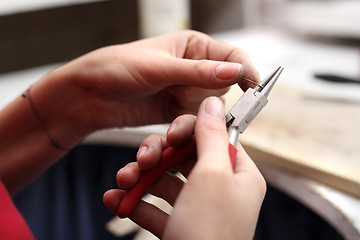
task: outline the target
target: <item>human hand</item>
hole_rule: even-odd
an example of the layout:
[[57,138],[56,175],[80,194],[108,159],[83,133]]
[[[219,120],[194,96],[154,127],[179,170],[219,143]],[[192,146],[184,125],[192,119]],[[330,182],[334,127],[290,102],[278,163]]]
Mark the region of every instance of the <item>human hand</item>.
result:
[[[244,89],[251,85],[251,81],[243,80],[243,76],[256,82],[259,78],[247,55],[239,49],[217,41],[204,34],[192,31],[184,31],[141,41],[102,48],[78,58],[50,72],[29,88],[25,95],[17,97],[2,113],[3,123],[0,131],[2,135],[12,139],[3,143],[2,159],[7,159],[8,166],[2,166],[2,179],[7,178],[7,186],[12,185],[19,189],[58,160],[60,157],[94,131],[105,128],[132,126],[169,122],[182,113],[193,113],[204,98],[210,95],[220,96],[225,93],[230,85],[237,83]],[[20,172],[26,168],[28,173],[18,177]],[[22,149],[22,154],[18,154],[17,149]]]
[[[169,216],[155,207],[144,202],[140,202],[129,217],[141,226],[151,231],[156,235],[165,239],[251,239],[255,229],[259,211],[266,189],[265,181],[252,161],[239,144],[234,170],[232,169],[228,152],[228,138],[224,121],[223,103],[217,98],[208,98],[201,104],[195,126],[195,132],[198,158],[196,164],[190,172],[193,161],[185,161],[178,169],[189,178],[185,185],[174,176],[166,174],[151,188],[149,192],[164,199],[174,206],[173,213]],[[117,180],[120,187],[127,189],[135,184],[141,173],[142,168],[147,169],[156,165],[156,156],[160,156],[161,150],[169,144],[164,138],[153,136],[145,140],[142,147],[147,146],[147,151],[140,150],[138,156],[138,163],[131,163],[117,173]],[[167,139],[180,145],[191,135],[194,118],[188,117],[183,117],[176,120],[175,126],[171,127]],[[121,202],[123,191],[119,190],[111,190],[104,194],[104,202],[116,215],[118,206]]]
[[78,106],[77,110],[82,117],[82,121],[77,120],[81,126],[74,129],[83,129],[86,133],[105,128],[144,125],[148,124],[170,122],[179,115],[186,113],[195,113],[199,105],[204,98],[211,95],[222,96],[231,84],[238,83],[244,90],[253,84],[242,79],[242,76],[257,82],[260,78],[248,57],[242,50],[215,40],[204,34],[193,31],[183,31],[154,38],[137,41],[131,43],[106,47],[87,54],[51,72],[52,77],[58,79],[70,79],[73,86],[79,87],[79,97],[75,98]]

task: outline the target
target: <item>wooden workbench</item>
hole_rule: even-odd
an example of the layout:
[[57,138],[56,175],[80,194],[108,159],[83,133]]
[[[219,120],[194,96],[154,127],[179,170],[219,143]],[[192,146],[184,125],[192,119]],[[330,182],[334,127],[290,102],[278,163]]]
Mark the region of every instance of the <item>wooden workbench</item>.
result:
[[[357,216],[360,211],[360,148],[359,144],[360,128],[360,103],[354,102],[340,102],[316,96],[308,92],[281,85],[276,86],[270,95],[268,104],[239,139],[248,153],[257,164],[268,183],[292,196],[317,213],[325,219],[347,239],[360,239],[359,217]],[[239,88],[233,87],[226,97],[227,109],[234,104],[235,99],[243,93]]]

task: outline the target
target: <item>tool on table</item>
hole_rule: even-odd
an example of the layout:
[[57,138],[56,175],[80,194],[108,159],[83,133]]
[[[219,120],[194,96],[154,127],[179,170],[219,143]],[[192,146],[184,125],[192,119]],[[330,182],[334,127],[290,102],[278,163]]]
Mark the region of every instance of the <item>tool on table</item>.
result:
[[[277,69],[253,88],[249,88],[240,98],[225,117],[227,127],[229,136],[229,153],[232,164],[234,167],[236,156],[236,144],[240,133],[243,133],[253,120],[267,103],[268,102],[267,98],[275,83],[283,70],[282,66],[277,68]],[[185,159],[196,157],[196,150],[195,137],[193,136],[190,142],[186,145],[180,148],[169,147],[163,150],[159,164],[151,170],[143,172],[138,182],[131,188],[126,191],[123,196],[117,210],[119,217],[127,217],[131,212],[144,194],[151,185],[167,171],[173,166]]]
[[321,80],[336,83],[345,83],[360,84],[360,79],[348,77],[340,75],[332,74],[322,74],[318,73],[320,74],[314,74],[314,77]]

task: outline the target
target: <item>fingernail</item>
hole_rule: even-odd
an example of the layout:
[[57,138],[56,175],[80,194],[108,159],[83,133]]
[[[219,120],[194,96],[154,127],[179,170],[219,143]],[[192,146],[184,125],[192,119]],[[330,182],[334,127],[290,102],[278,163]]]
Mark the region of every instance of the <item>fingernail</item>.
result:
[[148,147],[147,146],[144,146],[140,147],[137,153],[137,158],[138,160],[142,158],[145,154],[148,149]]
[[208,98],[205,104],[205,111],[209,114],[213,116],[222,120],[224,119],[224,107],[223,103],[219,98],[215,97],[212,97]]
[[177,127],[177,123],[175,122],[173,122],[170,126],[167,131],[167,135],[166,133],[167,136],[173,132],[176,128]]
[[218,65],[215,70],[215,76],[219,79],[225,80],[229,80],[234,78],[237,76],[241,69],[242,65],[238,63],[225,63]]

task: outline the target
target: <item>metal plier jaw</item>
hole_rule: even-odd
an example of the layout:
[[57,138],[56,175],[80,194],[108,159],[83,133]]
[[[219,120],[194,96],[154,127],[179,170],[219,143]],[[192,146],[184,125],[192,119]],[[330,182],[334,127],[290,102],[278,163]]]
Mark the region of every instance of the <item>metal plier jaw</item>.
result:
[[235,126],[239,129],[239,133],[243,133],[257,115],[268,102],[267,98],[262,93],[255,90],[251,88],[249,88],[232,108],[225,116],[226,124],[228,128],[231,126]]
[[230,143],[236,146],[239,134],[244,132],[245,130],[268,102],[267,98],[275,83],[284,68],[278,67],[276,70],[259,83],[256,87],[247,89],[237,102],[232,108],[225,116],[226,125],[228,129],[229,139]]

